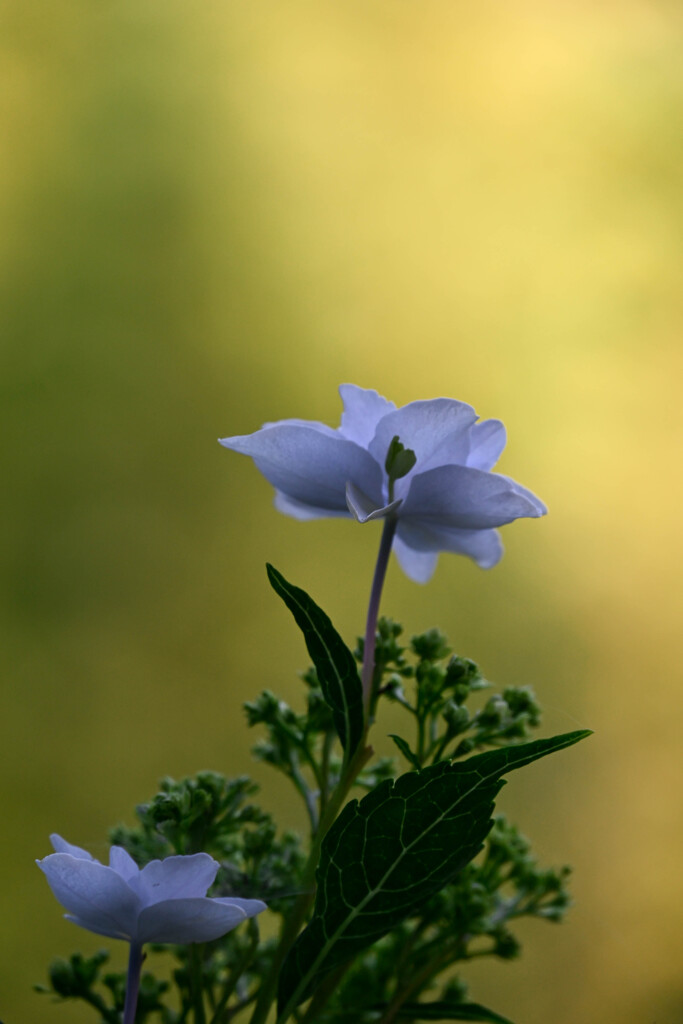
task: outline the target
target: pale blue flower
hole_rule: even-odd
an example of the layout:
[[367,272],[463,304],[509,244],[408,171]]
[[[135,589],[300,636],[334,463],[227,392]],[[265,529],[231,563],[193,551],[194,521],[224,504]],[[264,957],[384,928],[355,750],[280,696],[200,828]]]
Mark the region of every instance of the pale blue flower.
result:
[[[474,409],[465,403],[445,398],[414,402],[399,408],[376,392],[345,383],[339,390],[345,407],[337,430],[319,422],[291,419],[267,424],[253,434],[222,439],[223,446],[252,457],[258,469],[276,489],[275,504],[280,511],[301,520],[323,517],[353,517],[360,523],[391,516],[397,521],[393,547],[405,573],[418,582],[426,582],[434,572],[439,552],[446,551],[467,555],[485,569],[494,566],[504,551],[496,528],[521,517],[538,517],[546,513],[546,507],[533,493],[506,476],[491,472],[505,445],[506,435],[502,421],[490,419],[478,422]],[[415,465],[400,478],[391,482],[385,467],[390,445],[395,437],[416,456]]]
[[51,842],[56,852],[36,862],[46,876],[54,895],[67,911],[66,919],[98,934],[126,940],[137,948],[148,942],[183,944],[211,941],[220,937],[247,919],[265,910],[267,906],[259,900],[228,897],[207,898],[205,894],[214,881],[219,864],[206,853],[155,860],[140,869],[123,847],[111,846],[108,866],[103,865],[84,850],[67,842],[58,835],[51,835]]

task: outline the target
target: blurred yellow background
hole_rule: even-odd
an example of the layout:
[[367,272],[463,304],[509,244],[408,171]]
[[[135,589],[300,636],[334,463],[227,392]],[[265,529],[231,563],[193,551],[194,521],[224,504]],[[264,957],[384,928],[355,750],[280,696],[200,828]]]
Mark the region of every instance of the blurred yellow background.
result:
[[[93,1022],[91,1012],[32,994],[51,957],[106,944],[66,923],[33,862],[48,853],[52,830],[102,855],[108,829],[155,792],[158,778],[212,768],[235,775],[252,770],[241,702],[268,685],[296,704],[306,655],[292,622],[266,583],[266,559],[315,596],[350,642],[361,630],[379,530],[342,521],[295,523],[272,510],[271,490],[249,461],[218,448],[216,437],[253,431],[265,421],[292,416],[338,423],[340,381],[376,388],[397,403],[446,394],[506,422],[510,440],[500,468],[537,492],[551,507],[547,519],[505,527],[506,557],[491,573],[443,555],[433,583],[422,589],[391,566],[382,607],[413,632],[437,624],[499,684],[533,684],[546,709],[544,735],[588,725],[595,737],[513,777],[499,804],[528,834],[545,864],[573,863],[575,907],[561,928],[534,922],[522,930],[524,958],[465,971],[473,996],[522,1024],[671,1024],[683,1020],[681,810],[683,704],[678,654],[681,604],[681,241],[683,132],[683,9],[673,2],[387,0],[335,3],[117,2],[6,0],[0,11],[0,195],[3,322],[0,372],[2,431],[2,925],[0,929],[0,1017],[8,1024]],[[303,816],[281,783],[259,767],[264,803],[303,827]],[[110,943],[118,967],[126,950]]]

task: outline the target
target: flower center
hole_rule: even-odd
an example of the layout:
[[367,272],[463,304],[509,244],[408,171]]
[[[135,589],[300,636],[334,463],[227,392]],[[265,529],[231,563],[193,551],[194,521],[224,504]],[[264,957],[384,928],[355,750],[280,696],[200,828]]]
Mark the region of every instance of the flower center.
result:
[[414,451],[406,447],[399,441],[399,436],[395,435],[390,443],[385,461],[385,468],[388,478],[388,504],[394,500],[394,485],[397,480],[407,475],[416,463],[416,455]]

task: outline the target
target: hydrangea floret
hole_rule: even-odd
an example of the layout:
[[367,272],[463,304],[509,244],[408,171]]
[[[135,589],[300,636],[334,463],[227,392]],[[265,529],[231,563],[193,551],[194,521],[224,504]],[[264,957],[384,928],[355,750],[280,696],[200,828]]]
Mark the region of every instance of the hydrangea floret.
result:
[[346,383],[339,388],[344,407],[339,428],[334,429],[320,422],[296,419],[267,423],[253,434],[223,438],[220,443],[229,449],[249,456],[276,491],[275,501],[277,509],[302,521],[322,517],[352,517],[361,524],[381,518],[392,525],[394,551],[405,573],[417,582],[428,582],[435,569],[439,552],[454,552],[470,557],[483,568],[490,568],[500,560],[503,550],[497,528],[519,518],[544,516],[547,507],[529,490],[507,476],[492,471],[507,441],[503,423],[496,419],[479,420],[470,404],[447,398],[412,402],[400,408],[374,391]]
[[506,433],[502,421],[491,419],[478,422],[477,414],[468,403],[446,398],[412,402],[400,408],[374,391],[346,383],[339,388],[344,408],[339,429],[317,422],[294,418],[266,424],[253,434],[222,438],[221,445],[252,457],[257,468],[276,489],[275,504],[279,510],[302,521],[322,517],[352,517],[361,524],[381,518],[384,523],[367,612],[362,683],[366,714],[370,706],[376,630],[383,585],[392,548],[407,576],[425,584],[434,573],[439,552],[448,551],[467,555],[485,569],[493,566],[502,558],[502,545],[496,528],[521,517],[541,517],[548,509],[531,491],[504,475],[491,472],[505,445]]
[[103,865],[85,850],[69,843],[56,833],[50,837],[55,853],[37,861],[58,901],[68,911],[65,918],[96,934],[127,940],[130,944],[129,972],[124,1023],[133,1022],[143,956],[142,945],[148,942],[182,944],[211,941],[224,935],[242,922],[266,909],[266,904],[259,900],[233,897],[207,897],[206,893],[215,879],[220,864],[207,854],[179,855],[152,861],[140,869],[124,847],[111,846],[108,865]]

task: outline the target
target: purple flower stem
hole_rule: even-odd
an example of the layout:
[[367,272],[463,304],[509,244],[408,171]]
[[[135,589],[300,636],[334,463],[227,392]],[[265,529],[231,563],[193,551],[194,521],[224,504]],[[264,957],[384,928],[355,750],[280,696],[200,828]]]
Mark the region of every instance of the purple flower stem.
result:
[[372,685],[375,663],[376,630],[382,591],[393,540],[397,525],[397,518],[390,516],[384,520],[383,530],[377,559],[369,601],[364,642],[364,653],[361,677],[366,718],[369,714],[372,695]]
[[141,945],[131,941],[130,947],[125,1002],[122,1024],[134,1024],[136,1012],[140,982],[142,964],[145,958]]

